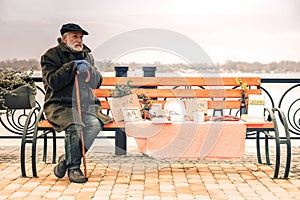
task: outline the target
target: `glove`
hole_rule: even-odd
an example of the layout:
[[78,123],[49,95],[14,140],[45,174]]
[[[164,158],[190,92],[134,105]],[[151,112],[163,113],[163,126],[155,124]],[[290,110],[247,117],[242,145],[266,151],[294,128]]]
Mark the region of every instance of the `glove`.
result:
[[77,65],[77,70],[81,73],[85,72],[87,70],[91,70],[91,66],[90,63],[89,63],[85,60],[74,60],[74,61]]

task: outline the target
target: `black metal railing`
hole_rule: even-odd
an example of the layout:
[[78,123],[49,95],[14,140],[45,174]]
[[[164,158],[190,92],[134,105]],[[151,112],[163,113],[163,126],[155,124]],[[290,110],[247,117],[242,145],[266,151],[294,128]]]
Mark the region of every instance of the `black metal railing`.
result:
[[[300,139],[300,98],[299,94],[300,90],[300,78],[262,78],[262,88],[268,98],[272,103],[272,107],[276,107],[281,109],[284,113],[285,114],[288,121],[289,129],[291,135],[291,139]],[[268,89],[267,84],[269,85],[273,85],[273,88],[278,89],[274,92],[277,94],[276,97],[270,93]],[[286,89],[281,91],[280,91],[283,84],[286,84]],[[273,102],[275,102],[275,100],[278,100],[277,104]],[[279,99],[274,99],[274,98],[278,98]]]
[[[300,82],[300,78],[262,78],[261,81],[262,81],[261,88],[266,98],[266,107],[276,107],[282,109],[285,114],[288,121],[290,133],[291,133],[291,139],[300,139]],[[14,135],[22,135],[23,126],[22,125],[27,115],[30,110],[14,110],[11,115],[4,114],[0,115],[0,122],[5,129],[14,134],[4,135],[0,134],[0,138],[15,138],[19,136]],[[40,95],[36,102],[36,106],[41,107],[43,104],[43,98],[40,98],[44,95],[44,91],[42,87],[42,77],[34,77],[33,79],[37,84],[37,95]],[[29,131],[32,131],[34,124],[31,124]],[[286,85],[284,89],[282,89],[282,85]]]

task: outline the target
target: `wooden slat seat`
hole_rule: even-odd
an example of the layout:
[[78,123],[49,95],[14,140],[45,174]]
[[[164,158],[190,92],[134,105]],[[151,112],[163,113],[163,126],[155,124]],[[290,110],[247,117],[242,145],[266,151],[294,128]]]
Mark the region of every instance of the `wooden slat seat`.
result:
[[38,127],[43,129],[47,129],[52,128],[52,126],[48,120],[47,119],[45,120],[39,121],[38,123]]

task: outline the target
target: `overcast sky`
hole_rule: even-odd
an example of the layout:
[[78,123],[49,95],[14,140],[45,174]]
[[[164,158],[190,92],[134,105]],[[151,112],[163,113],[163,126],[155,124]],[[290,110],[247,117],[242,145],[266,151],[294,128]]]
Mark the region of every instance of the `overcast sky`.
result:
[[[48,48],[57,45],[56,39],[60,36],[59,31],[62,24],[69,22],[78,23],[91,34],[84,38],[84,42],[93,50],[115,36],[134,30],[146,28],[166,29],[185,36],[203,48],[213,62],[223,63],[227,60],[254,62],[266,62],[286,60],[300,61],[300,0],[294,0],[207,0],[125,0],[90,0],[84,1],[70,0],[62,1],[54,0],[50,1],[32,0],[0,0],[0,60],[16,58],[39,58]],[[151,59],[163,62],[169,62],[166,57],[152,50],[145,51],[141,50],[130,55],[124,55],[119,58],[128,61],[142,61],[149,55],[153,55]]]

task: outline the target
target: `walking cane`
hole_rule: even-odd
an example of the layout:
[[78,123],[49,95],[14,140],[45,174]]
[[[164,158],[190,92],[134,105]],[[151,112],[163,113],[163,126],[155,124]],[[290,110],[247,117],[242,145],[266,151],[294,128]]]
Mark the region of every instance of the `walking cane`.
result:
[[[78,111],[80,119],[81,121],[82,119],[81,107],[80,98],[80,94],[78,81],[78,77],[79,71],[77,71],[77,74],[75,76],[75,82],[76,98]],[[81,137],[81,143],[83,159],[84,171],[85,178],[87,179],[87,174],[86,159],[86,155],[84,141],[84,135],[82,129],[80,133]],[[85,82],[88,82],[90,79],[90,74],[88,70],[86,70],[87,75],[87,79],[86,77]]]

